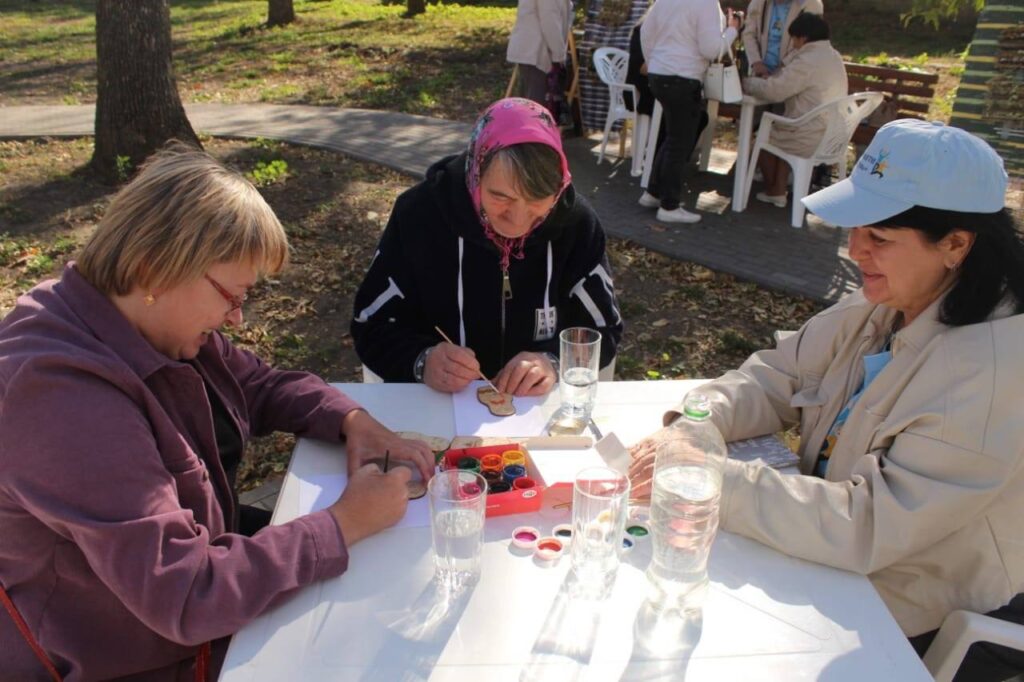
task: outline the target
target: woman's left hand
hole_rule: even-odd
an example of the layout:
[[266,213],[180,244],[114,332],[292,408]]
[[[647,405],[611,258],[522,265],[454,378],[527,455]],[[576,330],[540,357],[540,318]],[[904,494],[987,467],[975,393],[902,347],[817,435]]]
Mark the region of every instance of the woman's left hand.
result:
[[412,463],[422,474],[424,482],[429,480],[434,472],[434,456],[428,445],[422,441],[405,439],[400,437],[377,421],[364,409],[353,409],[343,418],[341,430],[346,439],[346,448],[348,455],[348,471],[350,476],[368,460],[382,457],[389,451],[391,461],[404,461]]
[[555,383],[557,378],[557,373],[547,357],[542,354],[524,351],[519,353],[510,360],[494,379],[495,386],[500,392],[507,393],[517,396],[537,396],[547,394]]

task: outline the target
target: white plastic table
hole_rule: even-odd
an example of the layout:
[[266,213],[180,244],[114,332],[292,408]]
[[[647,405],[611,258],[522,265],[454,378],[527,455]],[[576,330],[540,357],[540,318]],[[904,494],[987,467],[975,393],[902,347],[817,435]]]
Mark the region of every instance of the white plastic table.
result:
[[[625,556],[612,595],[604,602],[570,598],[567,591],[568,556],[548,568],[511,548],[509,538],[513,527],[527,523],[546,531],[569,516],[568,510],[543,509],[534,514],[488,518],[486,527],[481,581],[471,592],[450,599],[438,594],[433,586],[429,528],[394,528],[352,546],[349,569],[343,576],[304,588],[289,601],[258,618],[234,637],[221,675],[222,682],[297,680],[435,681],[574,680],[778,680],[923,681],[931,678],[866,578],[788,557],[743,538],[720,531],[713,548],[709,567],[712,584],[701,628],[689,633],[685,654],[657,661],[633,653],[633,621],[645,592],[644,570],[650,547],[643,542]],[[595,420],[606,435],[614,431],[624,443],[632,443],[660,426],[662,413],[698,382],[612,382],[600,384]],[[419,384],[354,384],[339,386],[390,427],[447,437],[455,434],[451,399]],[[343,471],[343,448],[303,439],[297,446],[273,516],[276,524],[300,516],[298,480]],[[544,404],[554,410],[556,395]]]
[[[735,165],[733,190],[731,206],[733,211],[742,212],[746,207],[746,202],[743,196],[744,178],[749,166],[752,143],[753,119],[757,106],[767,103],[750,95],[744,95],[740,103],[741,109],[739,124],[737,153]],[[656,100],[648,128],[647,139],[643,149],[643,170],[641,186],[647,188],[656,150],[656,143],[663,112],[660,102]],[[719,100],[707,100],[708,124],[704,130],[698,143],[700,150],[699,170],[707,172],[718,116]]]

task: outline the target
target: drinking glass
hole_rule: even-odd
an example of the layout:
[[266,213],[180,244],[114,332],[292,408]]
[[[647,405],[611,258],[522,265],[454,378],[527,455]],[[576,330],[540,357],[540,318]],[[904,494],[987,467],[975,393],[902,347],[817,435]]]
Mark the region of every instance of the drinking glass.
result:
[[581,432],[591,417],[597,394],[601,335],[598,331],[582,327],[574,327],[563,330],[560,334],[560,380],[561,410],[563,419],[577,424]]
[[606,467],[588,467],[577,474],[574,484],[572,512],[573,536],[571,548],[572,565],[577,584],[584,593],[600,598],[606,597],[610,592],[618,569],[627,513],[630,482],[624,474]]
[[452,469],[436,473],[428,484],[435,580],[445,588],[455,590],[475,584],[479,578],[485,514],[487,482],[480,474],[466,470]]

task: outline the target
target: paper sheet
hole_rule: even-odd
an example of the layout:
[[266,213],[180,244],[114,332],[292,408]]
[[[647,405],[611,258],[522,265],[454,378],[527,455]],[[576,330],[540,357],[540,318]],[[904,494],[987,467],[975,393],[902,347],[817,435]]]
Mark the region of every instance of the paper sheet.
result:
[[773,468],[782,468],[799,465],[799,457],[777,438],[773,434],[744,440],[731,442],[727,444],[729,458],[747,462],[757,462]]
[[474,381],[464,390],[452,396],[455,418],[456,433],[460,436],[495,436],[500,437],[535,436],[543,434],[547,419],[541,407],[547,396],[529,397],[514,397],[516,415],[502,417],[493,415],[477,398],[477,388],[487,385],[482,381]]
[[[305,514],[325,509],[336,501],[347,484],[347,473],[316,476],[309,480],[298,479],[299,487],[299,498],[300,514]],[[430,527],[429,503],[426,496],[419,499],[409,501],[405,516],[394,527],[398,528],[407,527]]]

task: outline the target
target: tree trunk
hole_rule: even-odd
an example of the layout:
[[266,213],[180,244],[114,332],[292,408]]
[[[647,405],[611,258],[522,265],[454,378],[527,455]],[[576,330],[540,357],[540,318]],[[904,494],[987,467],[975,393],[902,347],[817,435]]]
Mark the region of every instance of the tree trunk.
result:
[[295,16],[293,0],[269,0],[268,16],[267,25],[271,27],[289,24],[295,20]]
[[94,154],[91,162],[92,168],[107,180],[113,182],[126,179],[149,155],[174,138],[201,146],[187,118],[178,93],[172,69],[171,28],[168,0],[96,0],[97,93]]
[[411,17],[425,12],[425,0],[407,0],[407,9],[406,16]]

